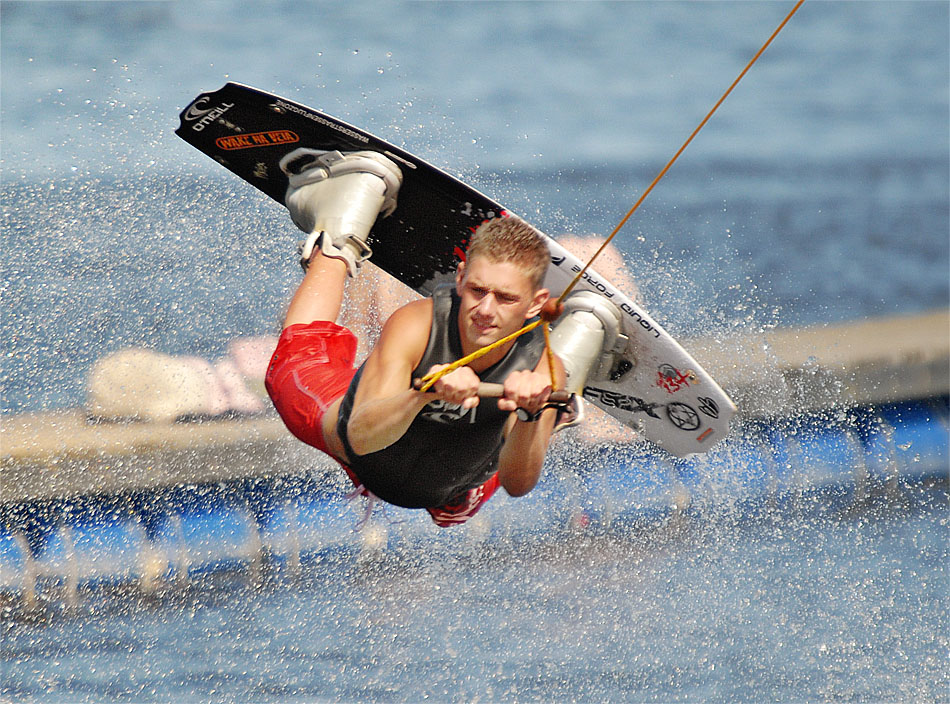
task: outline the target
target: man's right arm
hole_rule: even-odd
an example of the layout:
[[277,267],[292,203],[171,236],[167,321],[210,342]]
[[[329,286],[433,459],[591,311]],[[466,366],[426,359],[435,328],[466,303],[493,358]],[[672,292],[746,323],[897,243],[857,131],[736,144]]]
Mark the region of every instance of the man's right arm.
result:
[[410,303],[396,311],[385,324],[377,344],[366,360],[347,427],[347,437],[354,452],[360,455],[378,451],[394,443],[405,434],[415,417],[433,397],[412,389],[411,374],[421,359],[427,345],[432,314],[431,298]]
[[[350,446],[356,454],[363,455],[382,450],[399,440],[425,406],[438,398],[470,409],[479,403],[478,391],[479,377],[468,367],[461,367],[444,376],[426,393],[412,389],[412,374],[421,360],[428,344],[432,318],[432,299],[423,299],[406,305],[395,312],[386,323],[376,346],[366,360],[347,425],[347,436]],[[444,365],[437,365],[426,372],[433,371]]]

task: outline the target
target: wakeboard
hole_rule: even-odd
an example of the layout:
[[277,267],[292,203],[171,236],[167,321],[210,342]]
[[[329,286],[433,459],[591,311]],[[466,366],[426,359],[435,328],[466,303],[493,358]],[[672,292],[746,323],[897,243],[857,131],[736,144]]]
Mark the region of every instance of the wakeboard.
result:
[[[287,99],[230,81],[218,91],[200,94],[181,113],[177,135],[282,205],[288,181],[278,164],[283,156],[299,147],[341,151],[374,150],[385,154],[399,165],[404,177],[394,214],[377,220],[369,236],[373,263],[423,295],[429,295],[438,284],[452,281],[471,234],[483,221],[510,212],[500,204],[411,153],[333,117]],[[706,371],[647,312],[593,269],[589,269],[574,290],[591,290],[607,298],[621,310],[623,337],[606,364],[589,376],[583,394],[586,399],[678,457],[705,452],[726,436],[737,407]],[[551,262],[544,284],[555,296],[560,294],[585,264],[549,237]]]

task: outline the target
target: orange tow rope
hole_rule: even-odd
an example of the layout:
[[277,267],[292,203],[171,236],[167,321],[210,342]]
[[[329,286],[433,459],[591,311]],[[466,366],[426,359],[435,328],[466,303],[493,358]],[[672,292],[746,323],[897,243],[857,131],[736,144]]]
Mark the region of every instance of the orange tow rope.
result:
[[545,326],[545,339],[548,350],[552,379],[552,389],[556,386],[554,382],[553,353],[550,349],[548,333],[550,323],[559,316],[565,299],[573,290],[594,261],[603,251],[636,211],[657,184],[664,176],[741,80],[761,56],[780,32],[800,8],[806,0],[798,0],[796,4],[698,125],[679,149],[648,186],[636,202],[556,300],[549,301],[541,312],[541,318],[530,323],[518,331],[459,360],[436,372],[423,377],[422,391],[428,390],[439,378],[532,330],[543,322]]
[[518,337],[532,330],[542,323],[542,319],[538,319],[528,324],[519,330],[491,344],[481,348],[438,371],[425,375],[422,379],[421,391],[427,391],[439,379],[454,370],[474,361],[495,349],[504,345],[514,340]]

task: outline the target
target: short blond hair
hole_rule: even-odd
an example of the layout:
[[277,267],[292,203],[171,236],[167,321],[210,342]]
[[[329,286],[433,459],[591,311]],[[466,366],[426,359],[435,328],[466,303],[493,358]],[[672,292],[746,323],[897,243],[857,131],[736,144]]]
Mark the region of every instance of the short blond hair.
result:
[[545,274],[550,264],[550,253],[545,237],[542,233],[522,219],[512,216],[504,216],[487,220],[477,229],[472,237],[466,252],[467,261],[477,256],[482,256],[496,262],[510,262],[520,266],[528,276],[534,290],[541,288]]

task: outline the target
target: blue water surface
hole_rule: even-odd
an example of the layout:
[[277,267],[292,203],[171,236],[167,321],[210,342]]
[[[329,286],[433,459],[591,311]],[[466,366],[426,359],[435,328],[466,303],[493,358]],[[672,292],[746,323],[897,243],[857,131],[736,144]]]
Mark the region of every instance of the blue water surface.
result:
[[0,667],[0,696],[23,702],[422,702],[602,701],[607,702],[945,702],[950,700],[947,508],[945,491],[909,508],[888,507],[858,514],[819,517],[809,511],[748,522],[723,518],[709,522],[671,524],[631,535],[599,536],[552,544],[517,541],[438,552],[417,551],[379,561],[326,560],[306,570],[301,581],[256,586],[242,575],[229,583],[181,588],[153,601],[86,597],[73,613],[55,612],[39,623],[3,621]]
[[[287,96],[363,127],[464,178],[550,233],[607,233],[613,228],[791,8],[792,2],[4,2],[0,3],[0,197],[3,245],[0,255],[0,398],[4,414],[79,405],[89,367],[101,356],[130,344],[215,358],[235,336],[273,333],[299,272],[293,252],[298,236],[284,210],[173,136],[178,114],[198,94],[234,80]],[[29,702],[570,701],[775,701],[948,702],[950,643],[946,492],[918,506],[896,505],[845,515],[770,511],[754,521],[731,517],[554,543],[529,540],[440,552],[422,549],[376,562],[328,561],[310,567],[299,582],[257,585],[244,573],[175,589],[154,598],[84,595],[71,612],[55,597],[31,620],[4,616],[0,624],[0,700]],[[950,3],[942,1],[808,1],[620,233],[617,241],[655,318],[679,336],[728,336],[780,326],[818,324],[948,307],[950,293]]]

